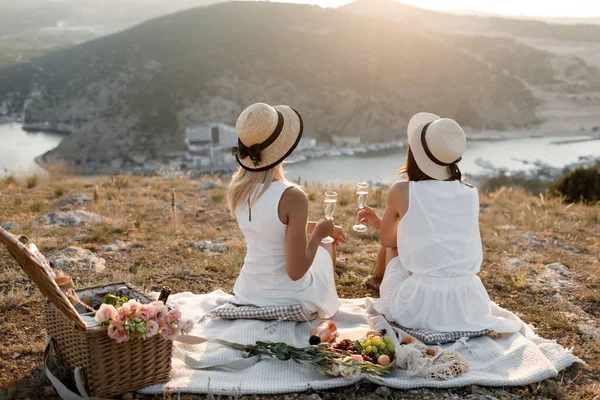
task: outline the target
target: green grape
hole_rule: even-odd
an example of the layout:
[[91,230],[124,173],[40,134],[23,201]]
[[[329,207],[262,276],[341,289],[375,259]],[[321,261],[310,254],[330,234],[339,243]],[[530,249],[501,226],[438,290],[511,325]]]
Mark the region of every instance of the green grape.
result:
[[390,352],[394,352],[395,348],[394,344],[390,343],[388,345],[387,343],[387,348]]
[[379,347],[381,350],[385,350],[387,346],[385,343],[381,343],[379,346]]
[[368,354],[373,352],[373,347],[370,345],[366,347],[366,353]]
[[364,346],[368,347],[372,345],[372,341],[368,339],[367,339],[364,344]]
[[392,343],[392,341],[390,337],[388,336],[387,335],[384,339],[384,341],[388,344]]

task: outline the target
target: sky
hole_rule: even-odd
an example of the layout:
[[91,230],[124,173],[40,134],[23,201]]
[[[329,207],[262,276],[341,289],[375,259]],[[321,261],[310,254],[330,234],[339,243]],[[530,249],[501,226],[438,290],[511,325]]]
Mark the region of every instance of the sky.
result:
[[[521,16],[564,17],[596,17],[600,16],[600,0],[402,0],[403,3],[434,10],[469,10],[487,12],[506,15]],[[324,7],[335,7],[350,2],[349,0],[290,0],[299,3],[305,3],[318,4]]]

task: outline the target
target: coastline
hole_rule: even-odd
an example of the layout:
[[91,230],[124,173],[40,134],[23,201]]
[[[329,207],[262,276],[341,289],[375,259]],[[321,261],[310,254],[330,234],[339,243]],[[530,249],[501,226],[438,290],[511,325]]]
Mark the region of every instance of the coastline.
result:
[[[122,165],[118,167],[108,164],[72,165],[80,174],[87,175],[123,174],[129,173],[141,175],[172,175],[186,173],[193,175],[200,175],[214,173],[230,173],[235,169],[236,165],[218,170],[207,168],[190,168],[183,165],[178,166],[171,162],[160,162],[156,160],[149,160],[142,164]],[[298,164],[311,160],[334,157],[353,157],[368,153],[375,153],[397,148],[404,148],[408,145],[405,137],[392,141],[360,144],[354,145],[336,146],[330,143],[318,143],[316,146],[297,150],[287,160],[288,164]],[[537,129],[529,130],[505,131],[471,131],[467,132],[468,141],[501,141],[547,137],[563,138],[556,143],[563,144],[596,140],[600,140],[600,132],[592,130],[582,131],[556,131],[548,132]],[[72,131],[72,127],[65,124],[38,123],[28,124],[23,124],[16,115],[9,117],[0,117],[0,124],[21,123],[23,130],[47,132],[57,134],[64,134]],[[507,171],[490,165],[485,174],[481,174],[479,177],[497,176],[504,173],[551,176],[556,176],[557,171],[540,161],[532,171]],[[45,169],[51,160],[47,158],[51,150],[37,156],[32,160],[39,166]],[[582,160],[588,164],[591,160]]]

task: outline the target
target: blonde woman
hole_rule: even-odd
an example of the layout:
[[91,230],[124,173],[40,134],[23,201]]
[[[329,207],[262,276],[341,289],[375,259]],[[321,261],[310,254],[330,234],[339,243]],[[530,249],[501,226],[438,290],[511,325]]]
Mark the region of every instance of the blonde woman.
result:
[[227,197],[229,208],[236,218],[247,244],[247,252],[242,269],[234,287],[235,303],[263,306],[303,303],[306,308],[319,314],[320,318],[329,318],[335,314],[340,305],[334,282],[334,267],[332,257],[320,244],[323,238],[330,236],[342,243],[346,241],[345,233],[328,220],[312,223],[308,223],[308,200],[306,194],[297,186],[285,179],[282,163],[296,147],[302,135],[303,127],[301,116],[289,106],[272,106],[262,103],[256,103],[245,109],[239,117],[236,126],[239,140],[235,155],[240,167],[234,174],[230,184]]

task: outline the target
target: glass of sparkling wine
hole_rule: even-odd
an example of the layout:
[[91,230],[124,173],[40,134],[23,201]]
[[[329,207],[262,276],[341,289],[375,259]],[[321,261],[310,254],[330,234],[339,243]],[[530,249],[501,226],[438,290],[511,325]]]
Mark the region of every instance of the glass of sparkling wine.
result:
[[[337,193],[332,191],[327,191],[329,192],[325,192],[324,209],[324,214],[327,219],[332,220],[334,215],[335,207],[337,199]],[[322,240],[322,243],[331,243],[335,240],[329,236]]]
[[[368,182],[358,182],[357,187],[358,209],[362,209],[366,206],[367,202],[369,186]],[[353,230],[357,232],[364,232],[367,230],[367,226],[361,223],[359,223],[353,226]]]

